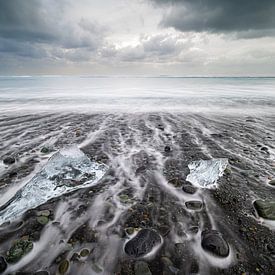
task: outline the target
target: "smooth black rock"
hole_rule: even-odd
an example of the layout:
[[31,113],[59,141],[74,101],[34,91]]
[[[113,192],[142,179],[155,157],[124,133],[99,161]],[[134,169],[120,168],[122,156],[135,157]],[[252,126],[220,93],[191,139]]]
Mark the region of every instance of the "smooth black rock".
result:
[[170,152],[171,151],[171,147],[169,146],[165,146],[164,151],[166,152]]
[[3,160],[3,163],[7,165],[11,165],[11,164],[15,163],[15,158],[13,157],[7,156],[9,157],[5,157]]
[[197,201],[193,200],[195,201],[189,201],[185,202],[186,207],[191,210],[200,210],[202,209],[202,205],[203,205],[201,201]]
[[4,272],[6,270],[7,266],[7,264],[4,258],[5,257],[0,256],[0,273]]
[[197,190],[197,188],[191,185],[186,184],[182,186],[182,190],[186,193],[190,194],[194,194]]
[[256,200],[254,203],[254,207],[256,208],[257,212],[258,213],[260,217],[271,220],[275,220],[275,201],[270,201]]
[[262,147],[261,150],[267,152],[268,152],[268,148],[266,147]]
[[156,246],[161,243],[161,238],[159,234],[152,230],[148,229],[143,229],[138,232],[138,233],[134,238],[127,242],[124,249],[126,254],[130,256],[139,257],[143,256],[152,251],[152,249]]
[[201,244],[203,248],[204,249],[216,255],[217,256],[223,257],[227,257],[229,254],[229,247],[228,243],[224,240],[220,232],[219,232],[215,230],[206,230],[202,232],[201,237],[202,237]]

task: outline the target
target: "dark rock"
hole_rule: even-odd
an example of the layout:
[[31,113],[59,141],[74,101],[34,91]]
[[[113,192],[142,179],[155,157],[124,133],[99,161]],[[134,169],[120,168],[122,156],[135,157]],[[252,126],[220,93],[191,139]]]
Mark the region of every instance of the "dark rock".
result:
[[271,179],[273,180],[270,180],[268,184],[274,186],[275,186],[275,179]]
[[38,218],[37,216],[37,221],[42,225],[46,225],[47,224],[49,220],[48,217],[44,216],[39,216]]
[[135,227],[127,227],[129,228],[125,228],[125,232],[129,235],[133,234],[135,229],[133,228]]
[[201,201],[197,201],[193,200],[195,201],[189,201],[185,202],[186,207],[191,210],[200,210],[202,209],[202,205],[203,205]]
[[178,178],[175,178],[171,179],[167,182],[170,184],[174,186],[175,187],[181,187],[182,185],[182,181]]
[[223,257],[227,257],[229,254],[229,247],[228,243],[224,240],[220,232],[219,232],[215,230],[206,230],[201,233],[202,237],[201,244],[203,248],[204,249],[218,256]]
[[256,200],[254,203],[254,205],[256,209],[259,216],[266,219],[275,220],[275,201],[268,201]]
[[6,165],[10,165],[14,163],[15,163],[15,159],[16,158],[10,156],[6,157],[3,159],[3,163]]
[[268,148],[266,147],[262,147],[261,150],[262,151],[268,152]]
[[135,264],[134,268],[135,272],[135,275],[152,275],[152,274],[147,263],[143,261],[137,261]]
[[190,194],[194,194],[197,190],[197,188],[191,185],[185,184],[184,184],[182,188],[182,190],[186,193]]
[[7,266],[7,264],[4,258],[5,257],[0,256],[0,273],[4,272],[6,270]]
[[146,254],[152,251],[153,248],[157,245],[161,243],[161,238],[158,233],[152,230],[148,229],[143,229],[138,232],[138,233],[134,238],[127,242],[124,249],[125,249],[125,253],[131,256],[138,257],[144,256]]
[[82,257],[87,257],[90,253],[90,251],[89,250],[84,248],[84,249],[81,250],[80,255]]
[[69,267],[69,261],[67,260],[63,260],[59,265],[58,270],[60,274],[64,274],[68,271]]
[[171,147],[169,146],[165,146],[164,151],[166,152],[170,152],[171,151]]
[[18,261],[25,255],[31,251],[33,247],[33,243],[30,241],[21,239],[21,240],[16,241],[9,250],[7,254],[6,260],[10,263],[14,263]]
[[42,153],[46,154],[50,152],[49,148],[45,147],[44,147],[39,151]]

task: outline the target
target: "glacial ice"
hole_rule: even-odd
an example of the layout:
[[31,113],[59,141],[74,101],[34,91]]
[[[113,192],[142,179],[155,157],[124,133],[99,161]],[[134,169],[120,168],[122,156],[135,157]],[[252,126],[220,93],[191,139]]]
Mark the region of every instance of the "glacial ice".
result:
[[191,162],[188,166],[190,172],[187,177],[186,180],[190,182],[195,186],[202,188],[207,188],[209,189],[217,187],[217,181],[222,175],[228,164],[228,159],[224,158],[212,158],[214,159],[206,160],[200,160]]
[[51,199],[76,190],[79,189],[95,185],[104,175],[108,168],[105,164],[101,164],[90,160],[75,144],[64,148],[52,155],[45,166],[20,190],[16,194],[8,203],[0,208],[0,224],[13,220],[21,216],[25,211],[36,207],[46,202]]

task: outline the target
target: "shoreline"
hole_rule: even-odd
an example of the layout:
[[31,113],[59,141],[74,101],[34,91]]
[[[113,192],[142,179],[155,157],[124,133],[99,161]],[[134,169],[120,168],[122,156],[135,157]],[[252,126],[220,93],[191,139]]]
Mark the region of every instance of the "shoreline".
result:
[[[99,184],[51,200],[33,210],[29,210],[18,220],[0,229],[0,255],[4,256],[14,240],[25,238],[34,245],[33,249],[14,265],[10,265],[5,272],[21,271],[34,273],[42,269],[54,274],[65,260],[69,262],[69,274],[99,270],[105,274],[137,274],[139,269],[149,268],[152,275],[170,271],[186,274],[194,273],[205,274],[271,274],[274,269],[275,245],[275,235],[273,225],[262,223],[252,203],[257,199],[275,200],[275,188],[267,183],[274,177],[275,158],[274,137],[275,127],[273,115],[264,116],[214,115],[167,113],[155,113],[138,114],[53,114],[5,117],[0,117],[1,157],[12,156],[16,161],[13,165],[0,166],[1,182],[0,191],[2,196],[10,188],[30,177],[45,164],[51,154],[69,144],[78,144],[82,151],[91,159],[106,164],[111,168]],[[182,188],[186,185],[186,177],[189,173],[188,165],[191,161],[212,158],[228,158],[229,168],[218,181],[218,189],[198,189],[195,194],[186,193]],[[126,241],[131,239],[132,233],[144,228],[152,230],[160,235],[163,241],[160,248],[148,258],[132,258],[125,255],[123,248]],[[230,249],[229,256],[222,258],[205,252],[200,243],[202,234],[206,230],[218,230],[229,245]],[[200,210],[186,209],[185,203],[191,200],[200,201],[204,204]],[[45,224],[39,223],[37,213],[43,210],[51,211]],[[80,256],[84,248],[90,252],[85,257]],[[43,147],[48,149],[47,153],[40,152]]]

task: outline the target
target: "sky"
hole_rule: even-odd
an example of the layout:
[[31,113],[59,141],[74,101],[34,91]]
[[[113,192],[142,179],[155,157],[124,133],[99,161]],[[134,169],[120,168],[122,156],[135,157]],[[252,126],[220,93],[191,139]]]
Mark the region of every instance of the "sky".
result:
[[0,75],[34,75],[38,74],[47,75],[57,74],[96,75],[146,75],[205,76],[275,76],[275,0],[76,0],[0,0]]

